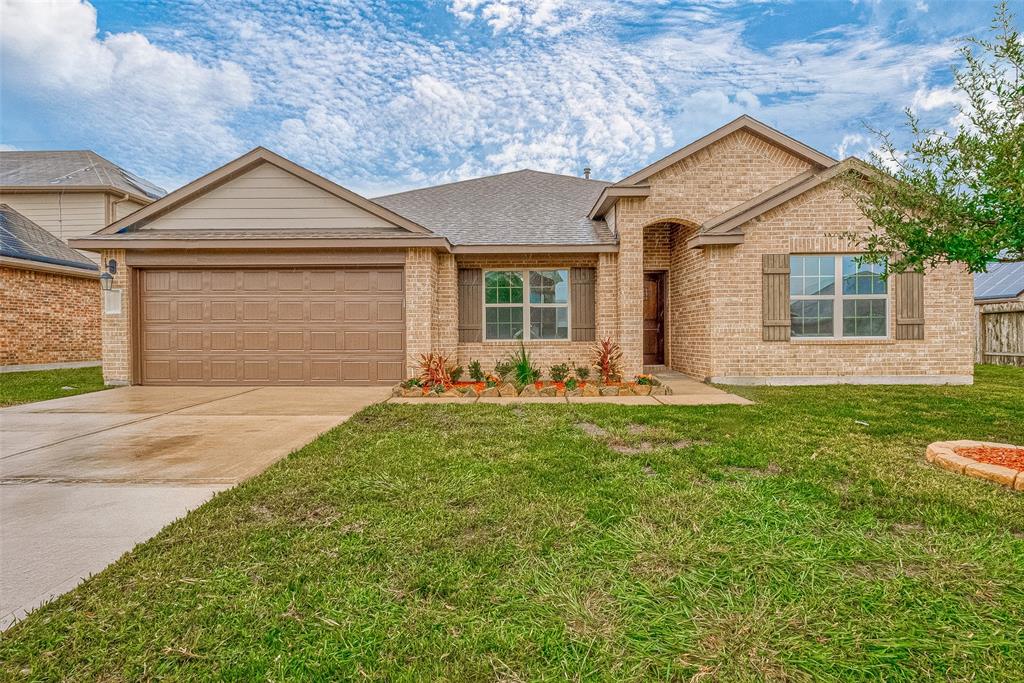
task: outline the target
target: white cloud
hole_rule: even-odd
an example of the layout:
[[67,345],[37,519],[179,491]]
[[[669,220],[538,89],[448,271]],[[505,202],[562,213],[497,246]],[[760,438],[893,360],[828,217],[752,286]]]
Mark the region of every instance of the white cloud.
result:
[[[78,129],[83,139],[101,142],[127,165],[140,147],[171,162],[185,158],[210,160],[238,151],[240,142],[229,125],[234,112],[252,103],[252,90],[247,74],[236,64],[224,61],[205,66],[191,55],[160,48],[138,33],[98,34],[96,9],[86,2],[2,0],[0,34],[3,85],[37,99],[41,108],[51,103],[65,129]],[[177,179],[158,170],[159,180]]]

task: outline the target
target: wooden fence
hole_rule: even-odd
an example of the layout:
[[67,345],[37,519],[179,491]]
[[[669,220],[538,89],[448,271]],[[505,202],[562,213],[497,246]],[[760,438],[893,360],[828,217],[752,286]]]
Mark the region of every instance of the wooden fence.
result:
[[976,305],[977,320],[976,331],[976,362],[1024,367],[1024,300],[1011,302]]

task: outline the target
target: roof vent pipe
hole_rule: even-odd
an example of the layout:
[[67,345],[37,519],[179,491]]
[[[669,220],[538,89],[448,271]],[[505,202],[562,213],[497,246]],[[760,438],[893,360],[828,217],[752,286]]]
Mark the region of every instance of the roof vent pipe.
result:
[[591,168],[588,166],[583,169],[583,174],[584,178],[589,180],[591,175]]

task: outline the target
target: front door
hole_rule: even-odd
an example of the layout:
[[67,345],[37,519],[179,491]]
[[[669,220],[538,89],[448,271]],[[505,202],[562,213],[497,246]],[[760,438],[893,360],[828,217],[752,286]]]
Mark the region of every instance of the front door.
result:
[[664,321],[665,273],[661,272],[644,273],[644,298],[643,302],[644,320],[643,355],[643,364],[648,365],[660,365],[664,363]]

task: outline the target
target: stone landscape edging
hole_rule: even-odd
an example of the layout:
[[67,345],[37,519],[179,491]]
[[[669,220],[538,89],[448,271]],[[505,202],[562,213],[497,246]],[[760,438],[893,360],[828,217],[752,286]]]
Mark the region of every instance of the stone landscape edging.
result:
[[938,441],[928,445],[926,449],[926,457],[928,461],[952,472],[995,482],[1017,491],[1024,491],[1024,471],[1020,471],[1004,466],[981,462],[956,453],[955,448],[985,447],[1004,448],[1022,448],[1016,445],[969,440]]

